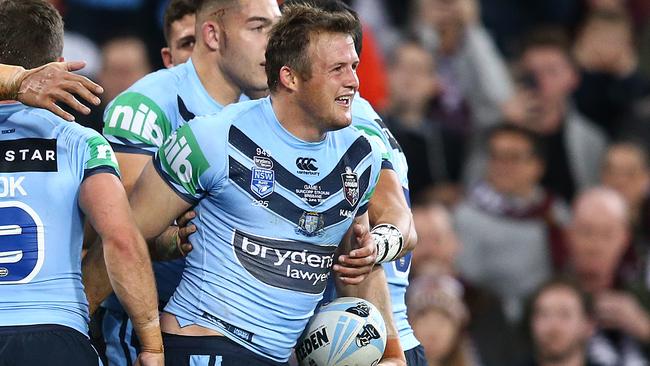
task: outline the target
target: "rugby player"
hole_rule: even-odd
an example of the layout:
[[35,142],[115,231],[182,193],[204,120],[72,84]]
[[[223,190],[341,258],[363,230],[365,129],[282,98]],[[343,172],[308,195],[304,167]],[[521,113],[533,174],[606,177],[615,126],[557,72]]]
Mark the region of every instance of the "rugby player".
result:
[[[0,255],[0,363],[25,366],[46,364],[56,366],[102,364],[88,337],[88,306],[81,279],[81,252],[84,218],[88,219],[104,242],[107,272],[119,298],[131,316],[142,347],[138,364],[160,366],[164,364],[154,280],[146,244],[133,222],[126,195],[121,184],[114,154],[106,140],[94,131],[66,121],[45,110],[28,107],[16,101],[0,103],[0,188],[0,241],[2,249]],[[0,39],[0,62],[32,69],[60,59],[63,46],[63,22],[56,10],[44,0],[5,0],[0,3],[0,30],[5,36]]]
[[[267,89],[264,65],[264,57],[269,29],[281,14],[275,0],[203,0],[196,3],[195,47],[190,60],[176,67],[155,72],[137,82],[109,104],[104,117],[104,135],[115,149],[126,191],[130,192],[136,180],[151,157],[173,131],[197,115],[213,114],[221,110],[224,106],[238,101],[243,90],[263,90]],[[131,332],[131,326],[118,301],[113,296],[104,303],[103,331],[109,363],[116,366],[129,366],[137,354],[137,343]],[[103,270],[101,246],[92,246],[84,260],[84,279],[92,312],[112,290]],[[184,260],[154,262],[160,304],[166,303],[180,280]],[[172,229],[160,239],[166,243],[178,237],[179,233]],[[154,259],[168,259],[165,252],[154,253]],[[190,233],[195,227],[189,226],[185,230]]]
[[[396,260],[391,257],[385,259],[384,267],[388,280],[395,322],[387,321],[389,328],[395,324],[398,329],[392,329],[399,337],[406,350],[405,355],[409,365],[426,365],[426,358],[407,320],[404,296],[408,282],[411,254],[417,240],[408,201],[408,184],[406,160],[400,146],[367,101],[357,95],[353,103],[353,111],[352,125],[377,142],[382,151],[384,163],[376,191],[370,202],[369,213],[371,226],[387,223],[396,227],[403,236],[403,249],[395,256]],[[327,11],[350,11],[356,18],[356,13],[342,2],[333,0],[307,1]],[[370,300],[381,308],[390,306],[385,299],[380,299],[379,286],[375,285],[370,293]],[[361,26],[354,31],[355,45],[358,55],[361,49]],[[187,22],[183,24],[177,24],[177,32],[187,34],[190,26]],[[329,300],[333,299],[335,293],[328,288],[325,297]],[[191,251],[191,246],[185,246],[183,252]],[[288,3],[304,3],[304,0],[295,0]],[[381,273],[374,276],[383,276]],[[365,297],[362,293],[357,295]],[[376,236],[381,240],[381,235]],[[184,30],[179,29],[184,26]]]
[[[411,252],[415,247],[417,239],[411,212],[408,188],[408,165],[400,146],[369,103],[358,94],[352,103],[352,126],[363,133],[381,149],[383,162],[380,176],[376,190],[370,201],[369,210],[370,227],[380,228],[388,226],[395,237],[401,237],[402,243],[388,243],[396,248],[381,260],[390,292],[391,304],[385,305],[377,292],[371,292],[369,300],[379,306],[392,306],[392,313],[406,361],[409,366],[427,364],[423,349],[415,337],[407,318],[405,300],[405,295],[410,270]],[[290,0],[284,4],[309,2],[329,12],[348,12],[358,19],[357,13],[344,3],[337,0]],[[353,35],[357,54],[361,55],[362,41],[362,30],[360,22]],[[378,242],[383,242],[384,236],[376,229],[371,231]],[[330,300],[335,296],[329,287],[325,294],[326,300]],[[391,327],[394,322],[387,322],[387,326]],[[401,250],[396,249],[401,245]]]
[[334,258],[349,267],[338,269],[337,282],[359,284],[375,262],[375,246],[368,229],[367,204],[382,166],[379,154],[357,130],[345,128],[351,121],[350,106],[359,86],[355,71],[358,60],[350,34],[357,23],[348,13],[329,13],[307,6],[293,6],[288,8],[272,33],[266,55],[266,69],[272,97],[228,106],[219,114],[198,118],[179,128],[159,150],[153,163],[147,165],[130,196],[135,218],[145,237],[151,240],[159,235],[176,216],[196,204],[197,232],[190,237],[194,248],[189,254],[182,280],[161,317],[168,365],[184,365],[207,362],[235,365],[247,363],[263,365],[285,364],[297,339],[322,295]]
[[54,62],[27,70],[21,66],[0,64],[0,100],[16,100],[28,106],[47,109],[58,116],[69,121],[74,121],[74,116],[59,107],[55,102],[62,102],[79,112],[86,115],[90,114],[90,109],[78,101],[73,94],[77,94],[92,105],[99,105],[100,101],[96,94],[103,93],[103,88],[83,76],[71,73],[85,67],[85,61],[62,62]]
[[161,49],[161,55],[163,63],[167,69],[185,62],[190,58],[196,40],[195,36],[196,12],[196,0],[171,0],[165,11],[163,22],[163,28],[165,40],[167,45]]

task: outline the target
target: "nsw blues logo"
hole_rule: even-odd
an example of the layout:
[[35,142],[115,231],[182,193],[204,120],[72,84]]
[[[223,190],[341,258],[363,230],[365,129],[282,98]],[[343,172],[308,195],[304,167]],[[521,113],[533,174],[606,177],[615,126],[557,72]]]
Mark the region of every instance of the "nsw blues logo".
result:
[[274,176],[274,171],[269,169],[265,169],[257,167],[253,167],[251,174],[251,183],[250,187],[253,193],[255,193],[258,197],[263,198],[268,197],[274,190],[274,185],[275,181]]

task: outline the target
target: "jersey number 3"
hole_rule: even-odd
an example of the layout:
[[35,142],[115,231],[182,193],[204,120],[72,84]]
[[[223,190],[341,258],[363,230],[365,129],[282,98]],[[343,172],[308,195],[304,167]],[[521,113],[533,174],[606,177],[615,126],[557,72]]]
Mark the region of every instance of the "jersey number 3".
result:
[[44,234],[42,221],[36,212],[29,206],[24,203],[16,201],[0,202],[0,285],[26,283],[30,282],[40,270],[44,261]]

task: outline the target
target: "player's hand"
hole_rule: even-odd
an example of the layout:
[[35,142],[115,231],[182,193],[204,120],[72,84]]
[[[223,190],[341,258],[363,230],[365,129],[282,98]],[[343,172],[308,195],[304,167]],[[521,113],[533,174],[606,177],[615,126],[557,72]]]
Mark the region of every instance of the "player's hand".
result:
[[164,366],[164,353],[159,353],[141,352],[138,356],[134,366]]
[[21,81],[19,87],[17,100],[26,105],[39,108],[44,108],[69,121],[75,121],[73,116],[59,107],[55,102],[62,102],[79,112],[87,115],[91,110],[76,99],[73,93],[78,95],[86,101],[94,105],[100,105],[100,99],[95,95],[104,92],[102,87],[83,76],[71,72],[82,69],[86,63],[82,61],[74,61],[72,62],[52,62],[37,68],[23,71],[19,77]]
[[333,266],[333,270],[336,272],[343,284],[354,285],[361,283],[367,276],[371,272],[376,260],[376,246],[367,227],[359,224],[354,224],[353,227],[352,239],[354,248],[350,253],[338,256],[338,263]]
[[177,243],[177,249],[184,258],[193,248],[189,240],[189,236],[195,232],[197,227],[189,222],[196,217],[196,213],[192,210],[189,210],[175,220],[178,226]]

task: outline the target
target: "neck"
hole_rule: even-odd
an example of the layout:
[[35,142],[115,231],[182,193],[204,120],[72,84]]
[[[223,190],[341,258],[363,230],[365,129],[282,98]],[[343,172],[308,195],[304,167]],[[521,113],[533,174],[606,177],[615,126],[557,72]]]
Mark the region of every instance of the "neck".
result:
[[539,366],[585,366],[585,358],[586,358],[584,350],[580,349],[567,356],[560,360],[541,360],[538,362]]
[[304,141],[311,142],[317,142],[321,141],[325,138],[326,132],[319,127],[318,121],[315,121],[313,115],[301,107],[289,93],[285,92],[272,93],[271,99],[272,103],[272,107],[281,125],[290,133],[294,136]]
[[219,67],[216,59],[216,52],[210,52],[202,48],[198,48],[193,51],[192,60],[201,83],[208,93],[215,101],[224,106],[237,102],[241,96],[242,90],[236,83],[225,75],[223,73]]

